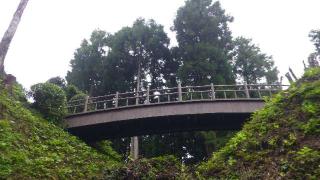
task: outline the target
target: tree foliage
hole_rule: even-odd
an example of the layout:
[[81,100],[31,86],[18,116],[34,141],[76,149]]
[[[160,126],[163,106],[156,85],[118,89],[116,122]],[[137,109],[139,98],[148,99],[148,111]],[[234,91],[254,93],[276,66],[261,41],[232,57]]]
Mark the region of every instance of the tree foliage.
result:
[[316,52],[320,53],[320,30],[312,30],[309,35],[309,38],[310,36],[312,42],[313,42],[316,49]]
[[232,74],[231,67],[229,62],[230,58],[229,54],[232,49],[232,39],[231,32],[227,24],[233,21],[233,17],[226,15],[224,10],[221,7],[219,1],[212,3],[212,0],[187,0],[184,5],[177,11],[177,15],[174,21],[174,25],[173,30],[176,31],[179,47],[175,48],[175,58],[177,58],[181,65],[179,69],[178,75],[183,83],[191,85],[208,84],[213,82],[217,84],[230,83],[234,82],[234,78]]
[[56,85],[63,89],[65,89],[67,85],[65,80],[62,78],[58,76],[57,77],[53,77],[46,81],[49,83],[55,84]]
[[[104,84],[105,90],[107,87],[111,88],[110,91],[124,91],[133,90],[136,86],[137,81],[139,74],[142,84],[140,85],[146,87],[147,84],[150,84],[152,88],[165,86],[165,80],[168,76],[167,66],[170,60],[170,52],[168,47],[170,42],[169,39],[163,29],[163,26],[159,25],[153,20],[147,21],[143,19],[137,19],[134,23],[132,27],[124,27],[113,35],[110,39],[110,50],[106,59],[104,77]],[[114,82],[113,79],[118,79],[118,82]]]
[[68,84],[72,84],[76,86],[81,90],[90,94],[88,95],[99,95],[121,91],[123,92],[135,89],[139,72],[140,72],[141,85],[146,87],[148,83],[152,87],[160,87],[165,85],[165,79],[173,79],[170,75],[170,69],[173,66],[169,64],[170,60],[169,39],[163,29],[163,26],[159,25],[153,20],[147,21],[143,19],[137,19],[134,23],[132,27],[125,27],[112,35],[105,32],[96,30],[92,34],[90,40],[83,40],[81,47],[76,50],[73,61],[71,59],[71,68],[66,77]]
[[[233,83],[235,78],[232,73],[230,53],[232,49],[232,39],[231,32],[228,27],[228,23],[232,22],[233,18],[225,14],[225,11],[221,7],[219,2],[212,3],[211,0],[189,0],[177,11],[177,15],[174,21],[174,25],[172,29],[177,33],[176,37],[178,42],[178,46],[171,49],[171,53],[173,58],[172,62],[179,65],[172,64],[171,75],[177,75],[183,85],[202,85],[212,83],[218,84]],[[175,133],[142,137],[142,150],[142,154],[149,158],[153,155],[174,154],[186,163],[196,163],[208,157],[212,150],[218,149],[217,141],[213,141],[221,138],[216,136],[217,132],[187,132],[183,133]]]
[[104,31],[99,30],[95,30],[91,35],[90,40],[83,40],[81,44],[80,48],[78,48],[74,54],[74,58],[70,62],[71,67],[71,71],[68,71],[66,78],[68,84],[72,84],[79,88],[80,90],[88,93],[91,95],[98,95],[101,89],[103,69],[103,61],[106,51],[104,48],[106,47],[108,34]]
[[233,65],[234,73],[241,79],[245,81],[249,84],[256,84],[263,79],[268,83],[274,83],[278,80],[277,75],[278,75],[278,71],[274,64],[272,57],[265,54],[261,52],[260,48],[254,44],[253,44],[251,39],[247,39],[242,37],[237,37],[234,42],[233,59]]
[[311,39],[311,40],[314,44],[316,50],[315,52],[310,54],[308,58],[308,62],[310,67],[318,67],[320,64],[320,30],[312,30],[309,35],[309,36]]

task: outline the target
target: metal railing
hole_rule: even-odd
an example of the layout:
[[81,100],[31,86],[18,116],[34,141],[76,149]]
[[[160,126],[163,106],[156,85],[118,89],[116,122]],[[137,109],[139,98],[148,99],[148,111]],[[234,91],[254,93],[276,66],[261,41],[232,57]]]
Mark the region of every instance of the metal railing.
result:
[[258,99],[262,99],[266,96],[269,97],[287,87],[289,85],[269,84],[252,84],[222,85],[213,85],[213,84],[201,86],[188,86],[182,87],[180,82],[178,83],[178,87],[161,89],[150,89],[149,87],[145,90],[134,92],[118,93],[101,96],[93,97],[87,97],[82,99],[70,101],[68,103],[68,110],[69,114],[73,114],[92,111],[96,111],[123,107],[165,103],[208,100],[229,100]]

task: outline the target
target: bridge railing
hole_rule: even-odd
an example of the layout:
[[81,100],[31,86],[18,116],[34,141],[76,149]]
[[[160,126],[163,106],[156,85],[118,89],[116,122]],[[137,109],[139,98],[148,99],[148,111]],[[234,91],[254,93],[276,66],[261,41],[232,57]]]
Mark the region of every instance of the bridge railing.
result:
[[283,89],[288,87],[288,85],[270,84],[248,84],[226,85],[213,85],[213,84],[201,86],[188,86],[182,87],[180,83],[178,83],[178,87],[161,89],[152,89],[148,88],[144,90],[136,92],[130,92],[110,94],[108,95],[93,97],[87,97],[83,99],[76,100],[68,102],[68,110],[69,114],[74,114],[83,112],[94,111],[123,107],[165,103],[176,102],[194,101],[203,100],[228,100],[232,99],[236,100],[245,99],[262,99],[266,96],[269,97]]

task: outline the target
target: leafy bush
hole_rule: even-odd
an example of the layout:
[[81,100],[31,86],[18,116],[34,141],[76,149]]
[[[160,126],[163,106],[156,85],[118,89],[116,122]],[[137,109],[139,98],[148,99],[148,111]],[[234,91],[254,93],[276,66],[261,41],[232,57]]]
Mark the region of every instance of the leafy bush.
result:
[[79,90],[76,86],[72,85],[67,85],[65,89],[64,90],[66,94],[67,99],[67,101],[74,100],[75,100],[73,97],[80,94],[81,95],[85,95],[84,93]]
[[36,84],[31,87],[31,91],[30,93],[34,100],[33,107],[43,114],[45,118],[54,122],[57,123],[62,120],[63,116],[66,115],[67,110],[66,105],[66,96],[64,91],[58,86],[54,84],[50,83],[38,83],[40,84]]
[[[83,93],[79,93],[75,95],[69,100],[69,102],[72,107],[70,107],[69,106],[68,111],[72,113],[76,113],[83,112],[85,107],[84,106],[85,100],[87,96],[87,95]],[[86,107],[89,109],[90,109],[90,107]],[[78,105],[78,104],[82,104],[83,105]],[[77,106],[72,106],[75,105]]]

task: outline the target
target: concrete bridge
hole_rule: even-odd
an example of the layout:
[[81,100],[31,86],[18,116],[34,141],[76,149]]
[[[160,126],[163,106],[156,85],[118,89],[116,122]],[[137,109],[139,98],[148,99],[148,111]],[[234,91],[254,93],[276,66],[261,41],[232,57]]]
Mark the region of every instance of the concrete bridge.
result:
[[192,86],[182,87],[179,83],[177,87],[173,88],[146,90],[135,92],[118,93],[104,96],[86,98],[69,102],[68,106],[70,114],[65,118],[64,122],[71,133],[87,141],[95,141],[107,138],[120,137],[127,137],[141,135],[184,131],[201,130],[236,130],[240,129],[244,121],[256,110],[264,106],[263,96],[270,96],[282,89],[284,85],[241,84],[237,85],[220,85]]

